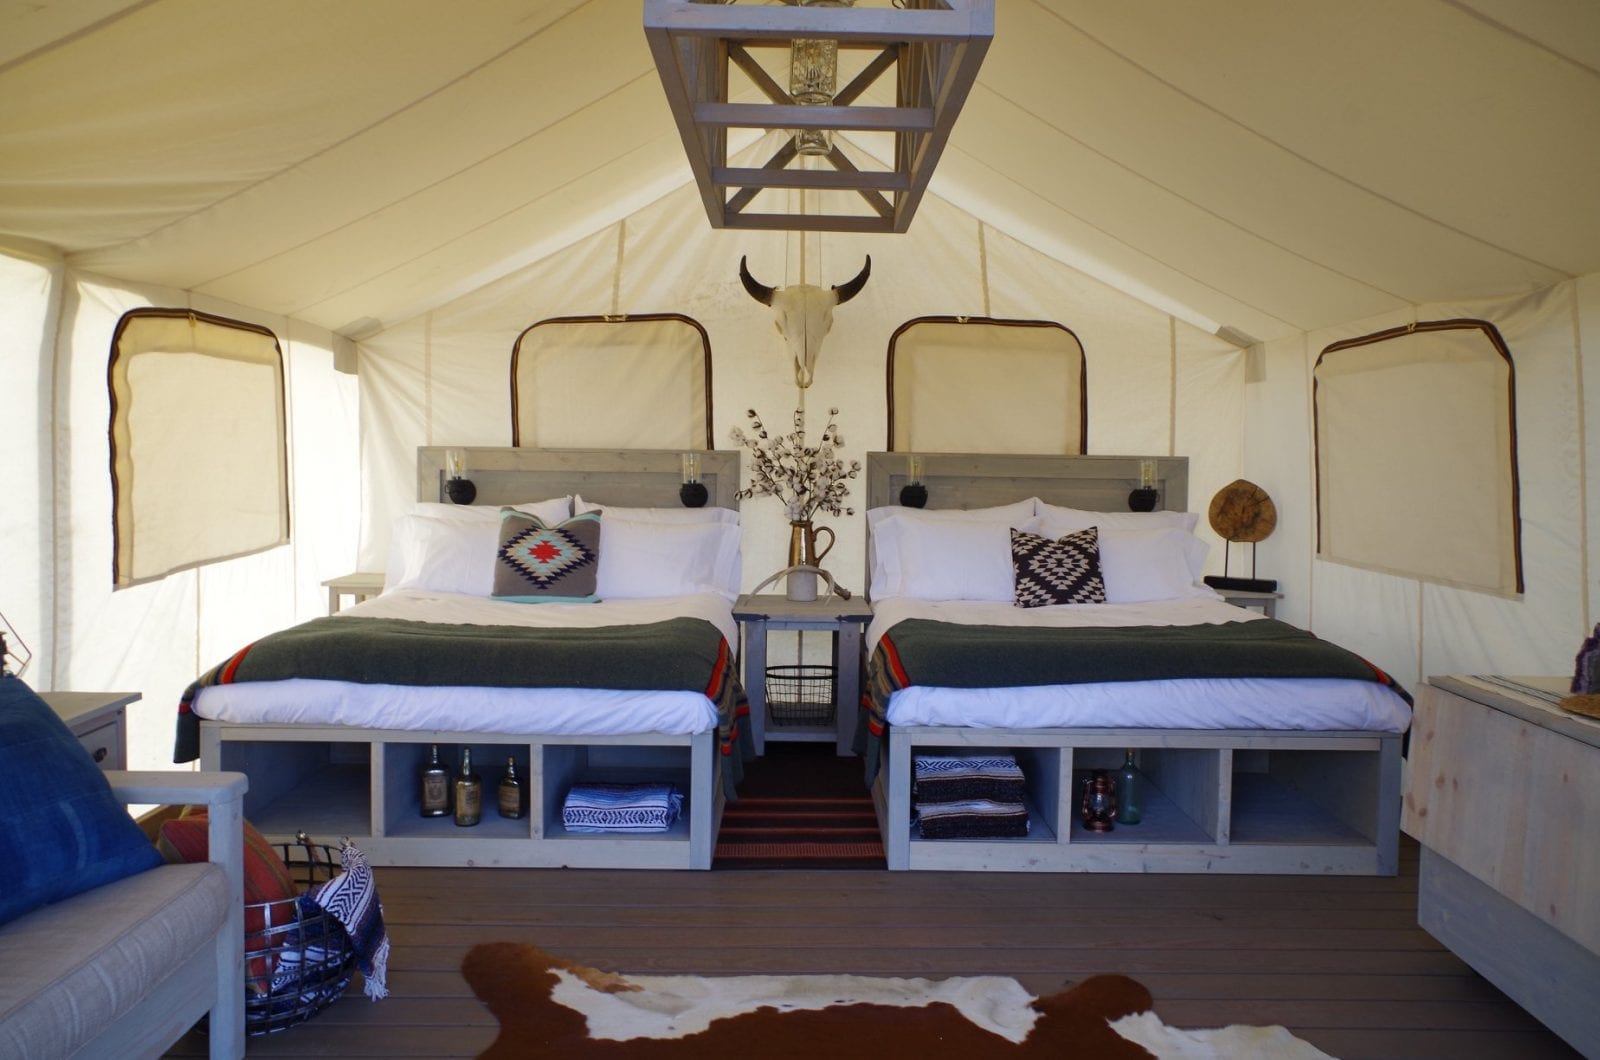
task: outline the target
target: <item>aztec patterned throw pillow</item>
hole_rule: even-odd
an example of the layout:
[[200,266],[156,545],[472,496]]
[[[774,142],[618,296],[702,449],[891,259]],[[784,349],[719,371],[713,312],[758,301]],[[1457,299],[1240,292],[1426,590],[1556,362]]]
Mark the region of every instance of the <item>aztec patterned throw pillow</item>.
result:
[[594,602],[596,592],[600,547],[600,513],[579,515],[551,527],[538,517],[510,508],[503,508],[492,593],[495,598],[528,603],[551,602]]
[[1098,528],[1089,527],[1056,540],[1011,528],[1011,551],[1014,576],[1014,603],[1020,607],[1035,607],[1059,604],[1103,603],[1107,600],[1099,561]]

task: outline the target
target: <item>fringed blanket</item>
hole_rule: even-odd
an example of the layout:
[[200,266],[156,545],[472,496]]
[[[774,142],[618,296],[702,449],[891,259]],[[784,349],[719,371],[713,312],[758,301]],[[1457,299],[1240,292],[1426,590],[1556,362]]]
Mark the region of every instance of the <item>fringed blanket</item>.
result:
[[869,662],[857,750],[864,754],[869,785],[877,774],[887,727],[887,711],[891,693],[915,685],[966,688],[982,688],[1200,678],[1342,678],[1380,682],[1412,701],[1388,674],[1355,654],[1294,626],[1272,619],[1184,626],[1072,627],[970,625],[909,618],[892,626],[880,639]]
[[1013,838],[1027,836],[1030,822],[1023,801],[999,801],[983,799],[973,799],[918,805],[917,820],[920,837],[927,839],[985,838]]
[[346,840],[341,847],[341,872],[329,881],[315,885],[299,901],[312,912],[325,912],[334,917],[344,928],[364,977],[366,996],[375,1001],[388,996],[386,977],[390,946],[374,878],[364,853]]
[[229,683],[307,678],[361,683],[436,686],[544,687],[702,692],[716,706],[724,786],[730,793],[740,778],[751,740],[745,723],[749,710],[727,642],[713,624],[697,618],[676,618],[652,623],[586,628],[534,628],[514,626],[427,623],[402,619],[340,616],[316,619],[270,635],[247,646],[188,686],[179,703],[174,761],[187,763],[199,755],[199,718],[192,711],[194,700],[203,688]]
[[1014,756],[1006,755],[969,756],[949,755],[917,755],[913,761],[912,798],[916,804],[923,804],[978,799],[1021,804],[1025,788],[1025,777]]

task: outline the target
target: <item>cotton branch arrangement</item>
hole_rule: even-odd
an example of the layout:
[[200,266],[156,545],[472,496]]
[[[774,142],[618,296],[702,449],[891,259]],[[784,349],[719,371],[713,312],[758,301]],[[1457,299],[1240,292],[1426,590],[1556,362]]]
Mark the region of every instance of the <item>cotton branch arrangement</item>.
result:
[[803,410],[795,410],[792,433],[772,437],[754,409],[746,410],[750,428],[733,428],[732,439],[752,453],[750,486],[738,492],[738,497],[774,496],[784,503],[790,521],[810,521],[818,511],[837,516],[854,514],[854,509],[842,505],[849,492],[847,480],[859,477],[861,462],[853,460],[847,464],[838,456],[842,440],[835,421],[839,409],[829,408],[829,418],[816,445],[808,445]]

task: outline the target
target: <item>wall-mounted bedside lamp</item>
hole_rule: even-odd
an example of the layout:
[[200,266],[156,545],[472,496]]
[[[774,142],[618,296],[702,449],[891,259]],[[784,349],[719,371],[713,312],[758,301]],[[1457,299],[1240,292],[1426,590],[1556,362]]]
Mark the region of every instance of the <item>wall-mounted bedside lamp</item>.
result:
[[465,450],[452,448],[446,451],[446,464],[447,480],[445,486],[446,493],[452,502],[458,504],[470,504],[476,498],[476,488],[472,481],[465,477],[466,469]]
[[679,491],[680,501],[685,507],[692,508],[704,507],[708,499],[708,489],[700,479],[700,452],[686,451],[681,454],[682,474],[682,484]]
[[1128,504],[1130,511],[1149,512],[1155,509],[1158,498],[1156,483],[1157,468],[1156,461],[1152,459],[1142,459],[1140,463],[1140,486],[1129,493]]
[[907,484],[902,487],[899,496],[899,503],[903,506],[921,509],[925,506],[928,500],[928,491],[922,481],[923,473],[923,460],[919,454],[907,454]]

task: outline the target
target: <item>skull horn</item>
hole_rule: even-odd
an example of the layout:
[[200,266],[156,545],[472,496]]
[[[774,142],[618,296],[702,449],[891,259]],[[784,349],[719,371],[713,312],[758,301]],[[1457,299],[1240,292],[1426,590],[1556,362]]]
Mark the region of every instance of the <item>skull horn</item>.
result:
[[836,304],[842,304],[853,298],[862,290],[870,275],[871,263],[870,255],[867,255],[863,268],[857,276],[841,285],[837,285],[833,288],[836,294]]
[[741,256],[740,277],[744,287],[751,296],[760,303],[771,306],[774,294],[774,288],[760,284],[753,277],[748,270],[746,257]]

